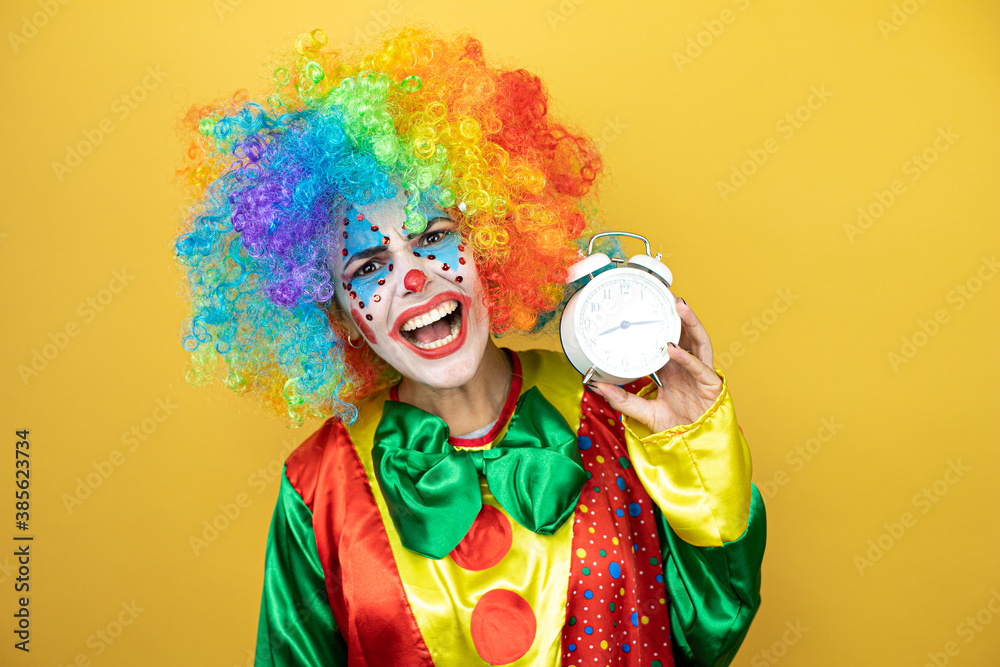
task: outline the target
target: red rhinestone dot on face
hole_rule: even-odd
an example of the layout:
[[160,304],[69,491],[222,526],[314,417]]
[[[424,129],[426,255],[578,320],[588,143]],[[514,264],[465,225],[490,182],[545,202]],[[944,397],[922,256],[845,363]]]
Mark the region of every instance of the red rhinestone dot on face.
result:
[[348,251],[345,247],[343,250],[342,248],[342,254],[345,258],[348,254]]
[[429,255],[426,257],[430,260],[434,260],[436,258],[435,255]]
[[360,221],[364,220],[364,216],[360,213],[358,213],[356,217],[357,220]]
[[385,284],[385,280],[383,279],[379,279],[377,282],[378,285],[381,286]]
[[365,305],[363,301],[360,301],[358,302],[359,308],[364,309]]
[[393,269],[393,264],[390,263],[388,266],[388,271],[390,271],[390,273]]
[[463,280],[462,276],[456,276],[455,280],[457,283],[461,283]]
[[464,252],[465,248],[464,245],[460,244],[459,246],[458,244],[458,249],[460,252]]
[[415,257],[419,257],[422,256],[418,253],[414,251],[413,254]]
[[371,321],[373,320],[373,318],[371,314],[365,314],[366,320]]
[[388,245],[390,241],[390,238],[387,236],[383,236],[382,239],[382,244],[384,245]]
[[348,238],[348,232],[344,231],[343,233],[342,231],[343,237],[344,239]]
[[466,264],[466,260],[464,257],[460,257],[458,261],[462,265]]
[[380,295],[376,294],[374,296],[373,294],[372,300],[375,302],[379,302],[381,299]]
[[442,266],[442,268],[444,271],[448,271],[450,267],[449,266],[446,262]]
[[349,219],[345,217],[343,220],[343,224],[346,226],[350,225],[349,224]]
[[372,225],[371,227],[371,231],[373,232],[377,232],[379,228],[378,227],[377,225]]
[[353,291],[352,290],[349,294],[349,295],[352,300],[355,299],[356,299],[356,293]]

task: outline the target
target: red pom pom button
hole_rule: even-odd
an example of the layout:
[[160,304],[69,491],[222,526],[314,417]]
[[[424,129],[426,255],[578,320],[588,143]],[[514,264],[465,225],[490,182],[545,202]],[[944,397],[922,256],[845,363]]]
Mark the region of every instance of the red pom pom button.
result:
[[451,553],[451,558],[463,569],[473,571],[485,570],[499,563],[508,552],[512,543],[512,528],[509,519],[493,506],[484,504],[467,534]]
[[484,594],[476,604],[471,617],[471,634],[476,651],[485,662],[492,665],[505,665],[515,661],[524,656],[532,646],[535,637],[537,626],[536,618],[528,602],[515,592],[505,589],[493,589]]

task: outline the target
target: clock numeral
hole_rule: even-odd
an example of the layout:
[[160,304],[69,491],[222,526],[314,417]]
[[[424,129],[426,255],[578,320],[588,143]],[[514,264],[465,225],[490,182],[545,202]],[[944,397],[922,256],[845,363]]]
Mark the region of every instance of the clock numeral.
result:
[[596,301],[592,301],[590,304],[590,311],[595,313],[600,311],[600,304]]
[[603,298],[608,299],[612,298],[612,292],[610,287],[607,287],[603,289]]

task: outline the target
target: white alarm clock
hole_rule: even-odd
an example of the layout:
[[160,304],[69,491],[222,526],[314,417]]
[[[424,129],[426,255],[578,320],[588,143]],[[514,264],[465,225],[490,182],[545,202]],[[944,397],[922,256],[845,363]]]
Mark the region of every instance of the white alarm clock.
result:
[[[621,385],[648,375],[659,384],[656,372],[669,361],[668,343],[678,343],[681,332],[681,323],[671,291],[672,275],[669,269],[659,261],[661,255],[651,256],[650,244],[643,236],[621,232],[604,232],[591,237],[586,258],[569,267],[566,283],[570,284],[586,276],[591,279],[570,298],[561,316],[560,336],[563,349],[572,365],[582,374],[584,383],[593,380]],[[627,260],[593,252],[595,240],[605,236],[621,236],[639,239],[645,244],[646,254],[636,255]],[[614,267],[597,274],[593,274],[610,265]]]

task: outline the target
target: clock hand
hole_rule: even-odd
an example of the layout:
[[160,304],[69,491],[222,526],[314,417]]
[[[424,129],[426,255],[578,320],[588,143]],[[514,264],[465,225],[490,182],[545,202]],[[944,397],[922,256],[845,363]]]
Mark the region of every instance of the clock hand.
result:
[[661,323],[664,321],[662,320],[658,320],[654,321],[648,321],[630,322],[632,323],[626,321],[621,324],[614,327],[599,334],[601,336],[602,336],[620,329],[628,328],[630,326],[640,325],[644,324]]

